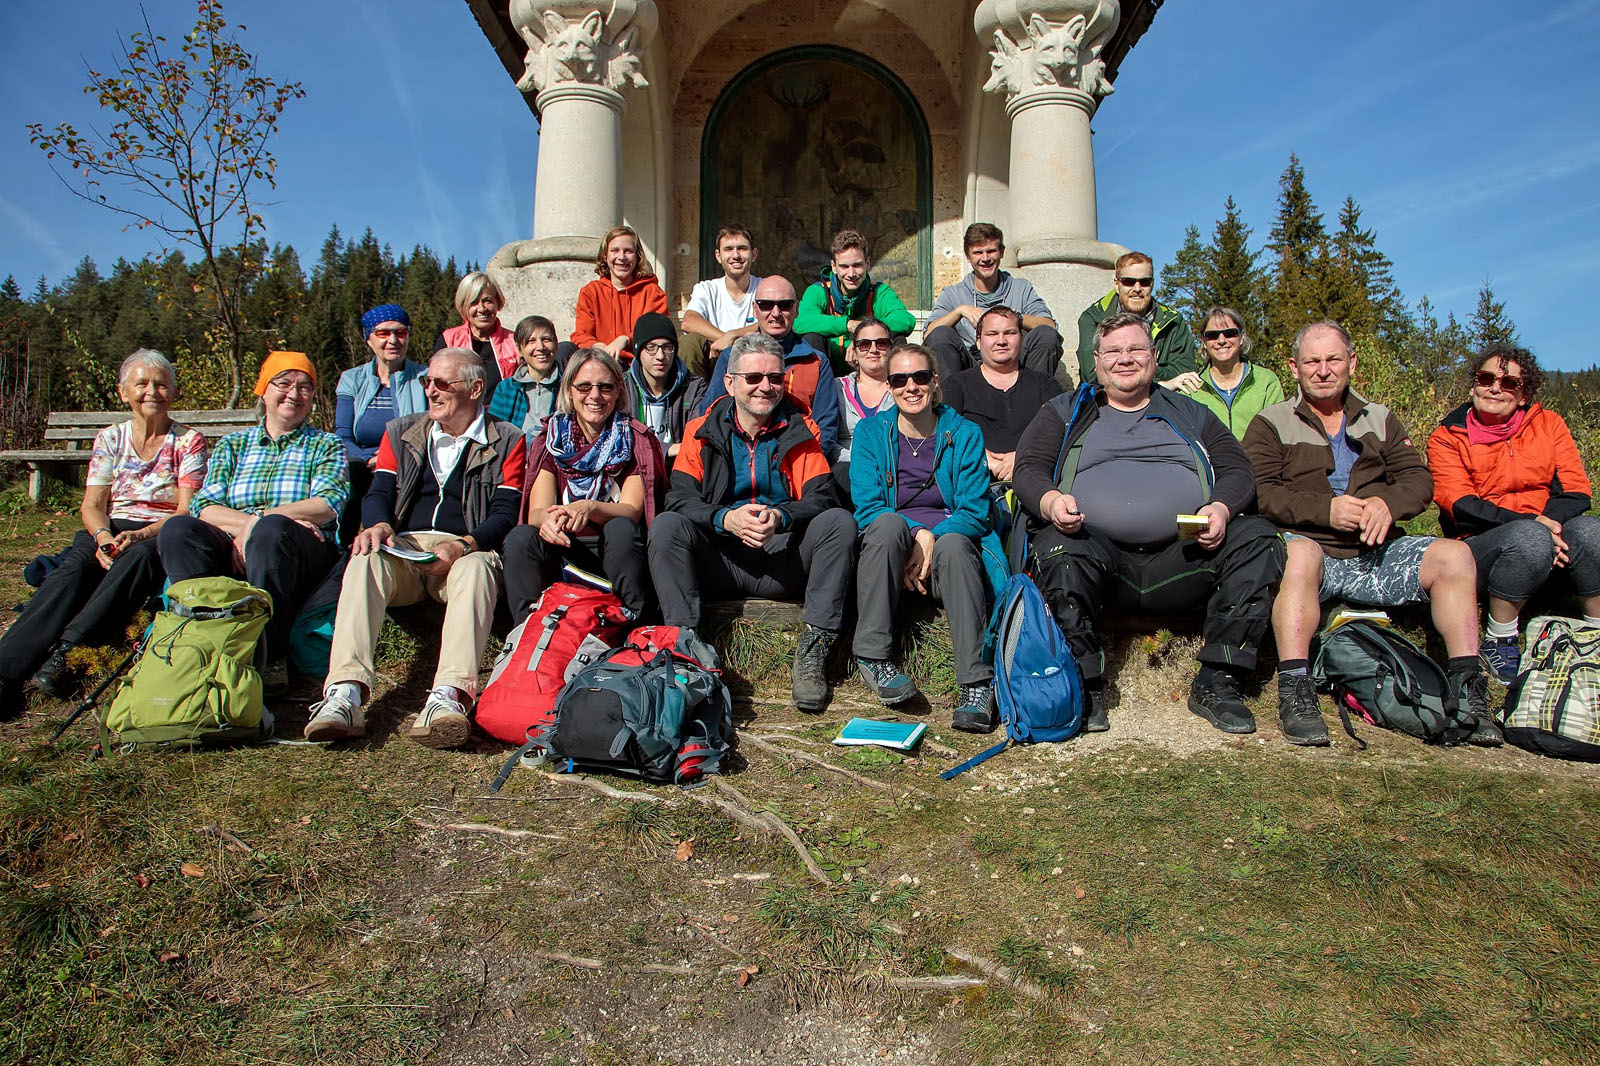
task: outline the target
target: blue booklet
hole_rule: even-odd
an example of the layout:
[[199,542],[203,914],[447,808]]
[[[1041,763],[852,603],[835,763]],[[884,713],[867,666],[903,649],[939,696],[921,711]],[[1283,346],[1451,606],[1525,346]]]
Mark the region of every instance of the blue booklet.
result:
[[909,751],[917,745],[927,728],[925,723],[907,723],[866,719],[857,717],[849,720],[832,743],[839,746],[875,745],[901,751]]

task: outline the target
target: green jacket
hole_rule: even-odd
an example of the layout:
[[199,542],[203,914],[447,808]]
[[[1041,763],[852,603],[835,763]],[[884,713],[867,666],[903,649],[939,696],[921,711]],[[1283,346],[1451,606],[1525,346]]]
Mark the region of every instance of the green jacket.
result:
[[887,283],[873,282],[869,274],[855,294],[846,295],[841,284],[834,279],[830,269],[825,269],[819,282],[809,285],[801,297],[792,330],[797,335],[817,334],[827,340],[827,353],[836,368],[847,366],[844,356],[849,343],[848,320],[873,317],[883,321],[892,335],[903,336],[916,328],[916,319]]
[[[1198,363],[1195,339],[1187,324],[1176,311],[1156,301],[1151,328],[1157,362],[1156,381],[1167,381],[1181,373],[1197,371]],[[1099,322],[1121,308],[1114,288],[1107,295],[1084,310],[1078,320],[1079,332],[1078,357],[1079,383],[1095,383],[1093,344],[1095,329]]]
[[1236,438],[1242,441],[1246,430],[1256,414],[1266,406],[1283,401],[1285,397],[1280,381],[1270,370],[1246,362],[1243,380],[1230,408],[1212,381],[1208,370],[1200,372],[1203,387],[1189,396],[1211,410]]

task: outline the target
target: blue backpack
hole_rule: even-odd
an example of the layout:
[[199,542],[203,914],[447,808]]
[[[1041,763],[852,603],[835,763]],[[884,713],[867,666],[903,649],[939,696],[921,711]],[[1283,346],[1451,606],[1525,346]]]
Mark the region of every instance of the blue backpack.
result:
[[1083,683],[1076,662],[1053,615],[1034,581],[1022,573],[1011,577],[1002,595],[995,636],[995,694],[1006,737],[998,744],[940,775],[947,781],[988,760],[1014,743],[1061,742],[1076,735],[1081,726],[1085,702]]

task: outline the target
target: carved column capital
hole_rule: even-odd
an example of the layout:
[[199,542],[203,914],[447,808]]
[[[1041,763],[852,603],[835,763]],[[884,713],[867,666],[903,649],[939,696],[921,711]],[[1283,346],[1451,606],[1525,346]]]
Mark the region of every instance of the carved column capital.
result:
[[981,40],[993,41],[991,75],[983,88],[986,92],[1004,92],[1010,101],[1041,91],[1074,90],[1097,100],[1113,91],[1100,55],[1120,22],[1119,0],[982,0],[974,15],[974,27]]
[[646,79],[639,73],[643,52],[657,29],[658,15],[654,0],[509,0],[509,13],[514,26],[527,44],[524,73],[517,83],[521,91],[542,93],[555,87],[574,83],[601,87],[613,91],[647,86]]

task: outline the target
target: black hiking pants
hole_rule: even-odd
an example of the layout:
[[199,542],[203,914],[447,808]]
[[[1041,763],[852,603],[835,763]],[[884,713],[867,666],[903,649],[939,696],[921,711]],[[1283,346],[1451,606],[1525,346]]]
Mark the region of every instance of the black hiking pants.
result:
[[1271,622],[1271,591],[1281,578],[1286,558],[1285,545],[1275,526],[1259,516],[1247,515],[1230,519],[1220,548],[1209,552],[1193,540],[1178,540],[1148,549],[1126,548],[1088,530],[1069,535],[1051,527],[1034,537],[1031,570],[1088,682],[1104,673],[1104,651],[1096,630],[1099,617],[1107,609],[1136,613],[1175,614],[1204,608],[1200,662],[1245,672],[1255,668],[1258,647]]

